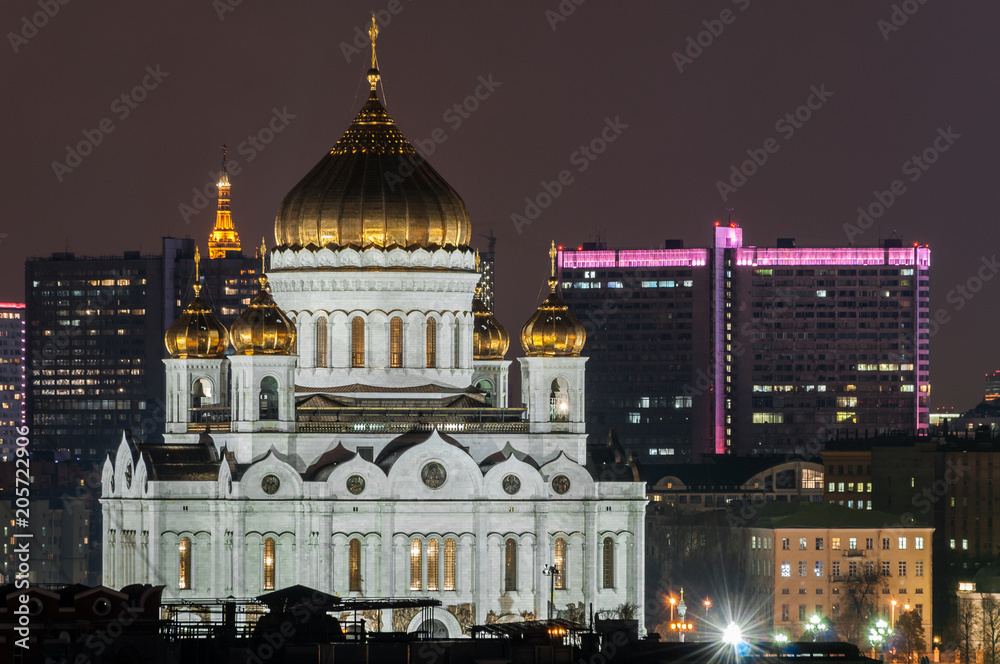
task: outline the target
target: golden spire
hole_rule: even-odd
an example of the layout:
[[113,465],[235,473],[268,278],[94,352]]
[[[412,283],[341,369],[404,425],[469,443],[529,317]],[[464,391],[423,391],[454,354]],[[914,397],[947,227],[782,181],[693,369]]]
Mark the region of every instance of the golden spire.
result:
[[556,286],[556,257],[559,255],[553,240],[549,252],[551,267],[550,277],[549,282],[552,292],[555,292]]
[[[476,271],[479,271],[480,267],[480,256],[478,248],[475,253],[475,267]],[[480,287],[477,284],[477,292]]]
[[201,258],[199,248],[196,244],[194,259],[196,271],[195,280],[194,291],[196,297],[200,296],[201,285],[200,282],[200,273],[199,271]]
[[222,168],[217,185],[218,189],[218,206],[216,223],[209,237],[209,259],[224,258],[228,251],[241,251],[240,240],[232,221],[230,206],[230,184],[226,167],[226,158],[229,146],[222,144]]
[[368,73],[367,77],[373,92],[376,88],[376,85],[380,77],[377,67],[376,50],[376,40],[379,33],[379,29],[375,14],[373,11],[371,25],[368,32],[372,49],[371,64],[371,68]]
[[266,250],[267,252],[265,239],[266,238],[262,237],[262,242],[260,247],[261,269],[261,273],[260,280],[262,288],[266,284],[267,278],[265,274],[266,269],[265,264]]

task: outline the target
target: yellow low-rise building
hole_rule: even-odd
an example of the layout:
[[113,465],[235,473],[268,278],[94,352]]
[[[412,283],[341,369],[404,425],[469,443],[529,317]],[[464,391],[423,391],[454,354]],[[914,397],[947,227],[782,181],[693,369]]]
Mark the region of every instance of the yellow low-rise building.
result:
[[909,609],[918,612],[924,632],[925,649],[929,650],[932,637],[932,527],[904,525],[884,513],[853,510],[835,505],[803,506],[786,515],[760,515],[750,527],[750,574],[759,596],[774,595],[768,613],[762,620],[775,632],[794,638],[807,634],[805,627],[814,614],[828,619],[841,638],[848,640],[868,633],[868,624],[878,615],[891,624]]

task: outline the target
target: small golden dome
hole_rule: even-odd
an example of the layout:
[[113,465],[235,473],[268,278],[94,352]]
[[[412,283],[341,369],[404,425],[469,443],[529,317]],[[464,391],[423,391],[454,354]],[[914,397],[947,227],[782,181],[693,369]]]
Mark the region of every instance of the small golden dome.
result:
[[249,306],[234,322],[231,331],[231,338],[233,346],[238,354],[248,355],[267,354],[287,355],[291,351],[296,335],[295,325],[275,303],[267,288],[267,276],[260,277],[261,289]]
[[520,336],[522,347],[528,356],[579,356],[586,342],[586,332],[583,326],[556,294],[555,263],[557,252],[553,241],[549,254],[552,262],[551,275],[549,282],[551,293],[522,328]]
[[229,335],[225,327],[214,315],[199,297],[201,285],[194,285],[195,297],[169,327],[164,337],[166,346],[171,357],[175,359],[202,358],[218,358],[223,356],[229,344]]
[[473,341],[473,354],[475,360],[498,360],[503,358],[509,347],[509,335],[507,331],[486,307],[481,295],[481,289],[477,285],[476,294],[471,308],[474,314]]

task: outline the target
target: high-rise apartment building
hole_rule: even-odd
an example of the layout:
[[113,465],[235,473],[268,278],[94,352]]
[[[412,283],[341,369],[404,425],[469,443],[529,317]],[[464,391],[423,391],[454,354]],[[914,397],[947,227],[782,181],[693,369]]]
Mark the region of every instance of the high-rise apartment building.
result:
[[985,389],[984,400],[989,401],[1000,398],[1000,371],[993,371],[985,375]]
[[26,263],[26,287],[28,382],[28,411],[32,426],[32,445],[62,453],[62,457],[101,462],[108,450],[116,448],[124,428],[149,435],[162,432],[162,417],[154,414],[162,409],[164,375],[160,340],[163,333],[163,257],[130,251],[118,256],[78,257],[71,253],[55,253],[49,258],[29,259]]
[[755,454],[792,451],[835,434],[858,435],[925,431],[928,425],[929,375],[929,248],[891,239],[874,248],[796,248],[793,239],[782,239],[774,249],[743,245],[741,227],[716,225],[713,247],[689,249],[671,240],[663,250],[608,250],[603,244],[559,251],[559,279],[565,301],[588,329],[589,372],[597,387],[588,398],[590,432],[601,436],[615,427],[623,444],[645,460],[662,456],[689,458],[705,453]]
[[[26,263],[28,375],[28,403],[34,443],[63,457],[98,462],[119,443],[124,428],[143,440],[163,433],[163,334],[189,300],[195,277],[195,240],[164,237],[161,255],[142,255],[131,250],[120,256],[85,257],[56,252],[48,259],[31,259]],[[203,297],[224,324],[231,325],[257,292],[261,263],[253,256],[244,258],[230,212],[230,183],[224,169],[218,182],[219,196],[216,223],[208,239],[209,259],[199,263]]]
[[6,462],[13,459],[17,435],[17,428],[22,426],[25,422],[25,320],[23,303],[0,303],[0,462]]

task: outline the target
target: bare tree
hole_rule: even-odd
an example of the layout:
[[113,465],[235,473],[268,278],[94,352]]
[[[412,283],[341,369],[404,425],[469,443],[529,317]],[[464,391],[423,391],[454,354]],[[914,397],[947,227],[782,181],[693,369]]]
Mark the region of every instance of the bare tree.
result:
[[1000,602],[992,595],[984,594],[980,604],[979,629],[984,655],[984,659],[987,664],[998,664],[998,655],[1000,655]]
[[881,566],[877,565],[865,566],[842,583],[841,590],[843,604],[841,616],[837,623],[837,629],[844,640],[854,643],[861,643],[866,635],[866,627],[877,614],[882,591],[888,584],[886,576],[879,571]]
[[961,663],[969,664],[972,654],[975,650],[975,643],[978,637],[978,633],[980,621],[975,601],[959,597],[955,623],[957,647]]
[[914,652],[923,652],[925,644],[925,633],[922,623],[922,619],[917,611],[912,609],[902,613],[896,620],[894,643],[895,647],[900,650],[906,655],[907,661],[911,660]]

